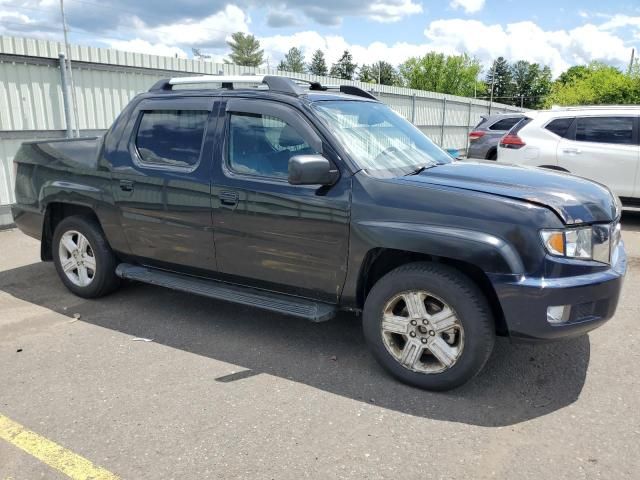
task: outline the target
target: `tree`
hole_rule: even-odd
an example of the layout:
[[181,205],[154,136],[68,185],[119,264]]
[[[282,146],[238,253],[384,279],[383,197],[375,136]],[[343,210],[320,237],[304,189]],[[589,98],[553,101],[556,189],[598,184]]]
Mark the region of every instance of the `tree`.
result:
[[260,66],[263,62],[264,54],[264,50],[260,49],[260,43],[253,35],[237,32],[232,34],[232,40],[227,42],[232,51],[229,56],[229,60],[225,59],[225,63],[231,63],[242,66],[251,66],[255,67]]
[[199,60],[206,60],[211,59],[211,56],[207,54],[203,54],[199,48],[194,48],[190,49],[192,50],[193,57]]
[[538,64],[521,60],[514,63],[510,68],[511,82],[512,87],[511,92],[513,98],[504,98],[498,99],[501,103],[505,103],[522,106],[526,108],[540,108],[544,102],[551,89],[551,71],[549,67],[542,67]]
[[359,75],[359,80],[364,82],[377,83],[384,85],[401,85],[402,81],[397,71],[390,63],[383,61],[379,61],[371,65],[364,65],[360,68]]
[[314,52],[312,57],[311,62],[308,67],[308,70],[310,74],[321,76],[326,76],[328,73],[328,68],[326,63],[324,53],[319,49]]
[[292,47],[285,56],[278,66],[278,70],[297,73],[304,73],[305,69],[305,65],[304,58],[302,51],[296,47]]
[[336,63],[332,65],[330,75],[337,78],[352,80],[357,69],[357,64],[353,63],[353,58],[351,53],[346,49],[340,59]]
[[447,56],[440,53],[430,52],[422,57],[414,57],[409,59],[400,66],[400,72],[407,87],[417,89],[463,96],[473,96],[476,90],[477,77],[482,69],[478,60],[466,54]]
[[509,100],[513,93],[511,69],[507,60],[503,57],[498,57],[493,63],[487,74],[485,82],[490,96],[493,91],[493,100],[504,103],[505,100]]
[[577,65],[571,67],[560,75],[557,80],[560,84],[566,85],[578,79],[581,79],[589,75],[589,70],[587,66],[583,65]]
[[565,77],[561,75],[553,85],[551,91],[545,102],[545,106],[558,105],[586,105],[609,104],[631,104],[640,103],[640,75],[633,72],[626,74],[614,67],[598,62],[594,62],[582,69],[576,69]]

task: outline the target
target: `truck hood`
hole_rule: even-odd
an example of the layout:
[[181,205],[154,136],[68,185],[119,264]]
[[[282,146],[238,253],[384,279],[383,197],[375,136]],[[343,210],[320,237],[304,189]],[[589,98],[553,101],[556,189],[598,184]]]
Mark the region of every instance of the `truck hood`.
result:
[[416,175],[402,177],[402,180],[412,183],[438,185],[497,195],[503,197],[526,201],[550,208],[567,224],[575,224],[597,222],[611,222],[619,215],[617,203],[607,187],[586,179],[559,172],[537,168],[506,165],[500,165],[493,163],[460,161],[432,167]]

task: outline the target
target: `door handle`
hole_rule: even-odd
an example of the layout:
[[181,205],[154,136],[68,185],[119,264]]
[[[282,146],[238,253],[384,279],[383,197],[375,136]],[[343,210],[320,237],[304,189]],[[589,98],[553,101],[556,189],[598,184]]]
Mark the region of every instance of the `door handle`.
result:
[[219,196],[221,204],[231,206],[235,206],[238,202],[238,193],[235,191],[221,191]]
[[132,192],[134,188],[134,182],[130,180],[120,180],[119,185],[121,190],[127,192]]
[[562,150],[564,152],[562,153],[577,155],[577,154],[581,154],[583,152],[579,149],[577,148],[566,148]]

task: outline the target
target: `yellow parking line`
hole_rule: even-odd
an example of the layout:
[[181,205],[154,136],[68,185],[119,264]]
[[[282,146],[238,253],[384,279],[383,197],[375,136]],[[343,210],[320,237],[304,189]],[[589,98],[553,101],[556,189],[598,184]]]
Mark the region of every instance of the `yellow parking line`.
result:
[[27,429],[20,424],[0,414],[0,438],[19,448],[53,468],[58,470],[74,480],[119,480],[117,476],[95,465],[88,460],[41,436]]

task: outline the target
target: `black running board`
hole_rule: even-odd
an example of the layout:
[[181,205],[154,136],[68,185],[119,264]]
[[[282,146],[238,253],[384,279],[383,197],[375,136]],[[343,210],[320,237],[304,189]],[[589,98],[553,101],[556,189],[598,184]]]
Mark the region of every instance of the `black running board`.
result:
[[220,300],[228,301],[317,322],[329,320],[335,316],[337,308],[333,305],[257,289],[229,284],[222,282],[183,275],[152,268],[122,263],[116,268],[116,274],[121,278],[142,282]]

